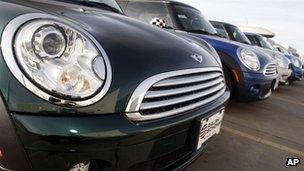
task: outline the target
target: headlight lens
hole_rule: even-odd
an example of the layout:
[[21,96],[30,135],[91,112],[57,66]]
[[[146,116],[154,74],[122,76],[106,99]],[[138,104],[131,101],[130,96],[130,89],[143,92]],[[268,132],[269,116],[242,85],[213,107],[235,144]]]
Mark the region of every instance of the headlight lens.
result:
[[254,71],[258,71],[260,68],[260,63],[258,58],[255,52],[252,51],[248,49],[244,48],[239,48],[238,50],[238,54],[239,58],[244,66],[245,66],[249,69]]
[[282,55],[276,54],[274,56],[278,66],[282,68],[288,68],[287,60],[286,62],[284,59],[284,57],[280,56]]
[[296,67],[301,67],[301,64],[299,60],[294,57],[292,57],[291,60],[292,64]]
[[[27,88],[40,97],[57,104],[71,106],[86,106],[94,103],[101,99],[109,87],[111,79],[111,71],[107,57],[104,51],[93,37],[86,33],[82,30],[67,24],[59,19],[48,15],[40,14],[48,19],[38,19],[39,16],[29,14],[14,19],[5,29],[3,34],[7,39],[2,38],[3,53],[5,60],[14,76]],[[15,55],[15,61],[8,56]],[[16,28],[17,23],[23,27]],[[13,45],[9,42],[13,39]]]

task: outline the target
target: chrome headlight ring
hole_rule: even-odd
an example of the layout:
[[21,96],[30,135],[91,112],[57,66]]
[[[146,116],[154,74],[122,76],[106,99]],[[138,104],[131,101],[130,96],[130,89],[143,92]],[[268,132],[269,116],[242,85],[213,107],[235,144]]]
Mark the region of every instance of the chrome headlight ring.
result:
[[[29,13],[17,17],[10,21],[3,31],[1,43],[3,57],[10,71],[19,82],[30,91],[39,97],[57,105],[69,107],[82,107],[94,104],[103,98],[110,87],[112,79],[112,71],[108,56],[97,40],[83,29],[71,22],[52,15],[37,13]],[[78,36],[74,47],[68,46],[73,44],[70,39],[66,37],[69,29]],[[65,32],[57,28],[57,25],[66,28]],[[74,52],[80,47],[83,47],[82,51],[78,53]],[[59,81],[63,87],[57,86]],[[68,56],[66,49],[71,52]],[[32,44],[28,43],[30,38]],[[49,81],[47,85],[44,81]],[[28,36],[32,33],[32,37]]]
[[237,54],[242,64],[247,68],[254,71],[258,71],[260,68],[260,62],[256,53],[253,51],[247,48],[241,48],[241,47],[237,50]]

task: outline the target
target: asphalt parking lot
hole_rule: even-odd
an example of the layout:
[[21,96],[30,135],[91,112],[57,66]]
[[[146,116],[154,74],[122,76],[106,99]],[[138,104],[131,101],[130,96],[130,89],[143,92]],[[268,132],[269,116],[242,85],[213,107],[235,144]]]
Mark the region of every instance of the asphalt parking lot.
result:
[[[188,169],[189,171],[200,170],[214,170],[218,171],[225,170],[260,170],[300,170],[304,171],[304,81],[294,83],[293,87],[281,86],[268,100],[247,104],[237,104],[232,101],[226,112],[221,134],[217,137],[215,141],[208,146],[205,153],[192,164]],[[286,160],[291,157],[297,157],[301,159],[301,164],[295,167],[286,167]]]

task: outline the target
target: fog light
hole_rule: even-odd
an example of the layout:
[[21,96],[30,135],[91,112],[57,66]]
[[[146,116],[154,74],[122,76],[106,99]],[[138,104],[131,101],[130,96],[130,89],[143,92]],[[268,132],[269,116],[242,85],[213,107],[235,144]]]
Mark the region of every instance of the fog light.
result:
[[79,163],[74,166],[69,170],[71,171],[89,171],[90,163],[91,162],[83,162]]
[[259,86],[252,86],[250,89],[251,96],[252,95],[258,95],[260,91],[260,90]]
[[0,160],[4,155],[4,154],[1,148],[0,150]]

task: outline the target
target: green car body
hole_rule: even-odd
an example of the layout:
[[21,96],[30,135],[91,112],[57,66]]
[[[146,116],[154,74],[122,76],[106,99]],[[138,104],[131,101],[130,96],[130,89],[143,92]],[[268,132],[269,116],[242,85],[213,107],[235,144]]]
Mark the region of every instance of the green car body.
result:
[[[199,134],[200,120],[223,110],[229,98],[229,93],[226,89],[219,97],[202,106],[173,115],[160,118],[141,120],[134,120],[128,115],[137,114],[141,111],[128,110],[130,102],[139,86],[148,79],[156,77],[165,73],[179,72],[215,68],[220,74],[222,69],[215,56],[206,47],[194,46],[192,42],[184,39],[162,30],[133,20],[108,8],[100,9],[75,3],[52,1],[0,1],[0,31],[1,35],[0,74],[0,149],[3,155],[0,159],[0,168],[8,170],[68,170],[77,164],[83,162],[91,162],[90,170],[141,170],[145,168],[152,169],[181,168],[189,164],[204,148],[196,149],[196,142]],[[73,103],[57,103],[58,99],[45,99],[30,91],[28,87],[18,80],[15,71],[10,68],[8,61],[15,60],[16,56],[9,56],[6,52],[15,47],[7,45],[14,41],[6,36],[6,30],[12,21],[15,21],[22,17],[34,20],[53,18],[78,30],[88,33],[94,41],[93,42],[100,45],[108,57],[109,62],[107,76],[109,87],[103,96],[97,101],[89,105],[77,106]],[[205,59],[200,63],[190,57],[193,53],[201,55]],[[37,85],[39,91],[48,92]],[[26,76],[22,78],[30,79]],[[17,29],[21,28],[22,24]]]

